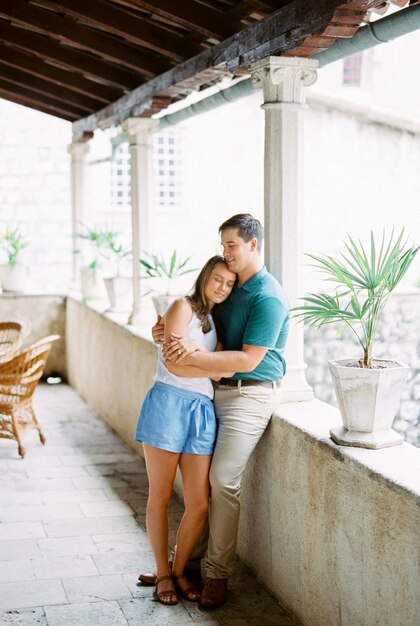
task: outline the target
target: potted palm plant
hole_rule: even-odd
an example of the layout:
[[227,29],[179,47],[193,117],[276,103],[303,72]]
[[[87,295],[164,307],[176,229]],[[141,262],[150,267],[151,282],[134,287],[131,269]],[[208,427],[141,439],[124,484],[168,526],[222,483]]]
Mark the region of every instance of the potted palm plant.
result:
[[158,279],[163,288],[154,292],[152,298],[157,314],[163,315],[177,296],[174,292],[175,279],[186,274],[197,271],[197,268],[187,268],[189,262],[192,257],[182,258],[174,249],[166,261],[162,254],[158,255],[145,253],[147,258],[143,258],[139,261],[144,269],[146,274],[145,278]]
[[402,437],[392,429],[392,424],[399,405],[402,390],[410,367],[392,359],[376,359],[373,355],[374,341],[379,322],[389,297],[406,273],[419,249],[417,246],[408,246],[402,231],[396,239],[393,232],[388,238],[383,234],[379,250],[372,232],[370,239],[370,248],[367,253],[361,242],[356,243],[349,235],[346,245],[346,253],[341,253],[340,257],[307,255],[314,261],[314,266],[322,272],[325,279],[335,285],[335,293],[311,293],[302,299],[306,304],[292,309],[295,317],[301,318],[312,326],[321,327],[326,324],[338,324],[351,329],[361,349],[361,357],[329,361],[329,367],[343,423],[342,427],[334,428],[329,432],[336,443],[375,449],[403,443]]
[[26,287],[28,272],[28,267],[22,261],[22,252],[28,245],[18,227],[11,229],[6,229],[0,236],[0,247],[7,258],[7,262],[1,266],[1,284],[3,291],[18,292],[23,292]]

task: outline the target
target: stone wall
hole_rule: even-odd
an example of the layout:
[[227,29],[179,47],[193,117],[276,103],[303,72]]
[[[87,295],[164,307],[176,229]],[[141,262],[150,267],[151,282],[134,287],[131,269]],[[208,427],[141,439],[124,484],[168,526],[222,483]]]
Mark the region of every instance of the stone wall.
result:
[[[19,226],[28,245],[23,254],[23,260],[29,265],[30,275],[28,291],[66,293],[70,276],[72,260],[71,250],[70,159],[66,149],[71,140],[71,124],[49,115],[0,99],[0,231]],[[5,261],[1,256],[0,263]]]
[[66,306],[65,297],[54,295],[16,295],[0,294],[0,321],[21,320],[29,324],[30,330],[23,343],[25,347],[47,336],[56,334],[60,335],[60,339],[53,344],[44,372],[44,376],[56,373],[66,380],[67,374],[66,343],[65,339],[66,331]]
[[[374,346],[374,355],[378,358],[392,358],[412,367],[403,394],[400,410],[395,419],[394,428],[403,435],[408,442],[420,447],[420,289],[416,292],[393,294],[389,301],[378,329],[377,337]],[[313,386],[316,397],[326,402],[337,406],[327,363],[328,359],[338,359],[347,356],[361,356],[360,350],[349,328],[338,335],[336,326],[326,326],[319,330],[312,328],[305,328],[305,360],[308,366],[307,375],[308,382]]]

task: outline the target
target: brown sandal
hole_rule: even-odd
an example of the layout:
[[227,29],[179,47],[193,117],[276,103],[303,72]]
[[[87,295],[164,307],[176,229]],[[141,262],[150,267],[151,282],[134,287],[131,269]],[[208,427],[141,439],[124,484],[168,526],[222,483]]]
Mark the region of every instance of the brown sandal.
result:
[[[164,580],[172,580],[173,577],[170,575],[167,575],[156,578],[156,590],[154,593],[154,598],[162,604],[167,605],[175,605],[178,603],[178,599],[175,589],[170,589],[164,590],[160,592],[157,591],[157,587],[160,582]],[[165,601],[165,597],[170,598],[175,598]]]
[[[179,575],[174,575],[172,576],[176,590],[185,600],[192,602],[198,602],[200,598],[201,592],[198,586],[191,584],[188,579],[183,573]],[[179,579],[185,579],[189,586],[183,587],[179,584]]]

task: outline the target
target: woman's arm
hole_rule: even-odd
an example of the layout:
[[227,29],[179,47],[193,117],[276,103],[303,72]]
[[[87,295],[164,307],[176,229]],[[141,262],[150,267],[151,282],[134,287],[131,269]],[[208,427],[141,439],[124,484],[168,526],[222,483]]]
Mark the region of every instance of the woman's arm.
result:
[[[188,328],[192,318],[193,313],[190,305],[186,299],[180,299],[173,303],[165,315],[165,333],[164,342],[167,343],[171,336],[178,335],[181,337],[187,337]],[[201,377],[212,378],[213,372],[191,365],[181,365],[165,361],[168,371],[178,376],[197,378],[195,377],[203,378]],[[214,373],[214,377],[220,377],[220,374]]]

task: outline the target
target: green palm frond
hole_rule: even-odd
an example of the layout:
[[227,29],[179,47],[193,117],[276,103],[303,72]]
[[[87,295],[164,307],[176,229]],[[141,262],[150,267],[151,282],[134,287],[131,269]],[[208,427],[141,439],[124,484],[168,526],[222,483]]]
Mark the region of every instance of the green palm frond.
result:
[[388,239],[383,231],[379,253],[373,232],[370,235],[370,249],[366,250],[361,241],[356,242],[350,235],[345,243],[346,252],[341,252],[339,259],[326,255],[307,254],[315,262],[310,265],[321,272],[325,280],[333,283],[338,291],[334,296],[324,293],[316,294],[312,293],[301,299],[306,304],[293,308],[294,317],[306,322],[311,326],[319,327],[331,323],[341,323],[351,328],[364,351],[364,366],[369,367],[371,363],[371,351],[378,323],[390,294],[403,278],[419,250],[418,246],[407,247],[403,229],[395,240],[393,230]]

